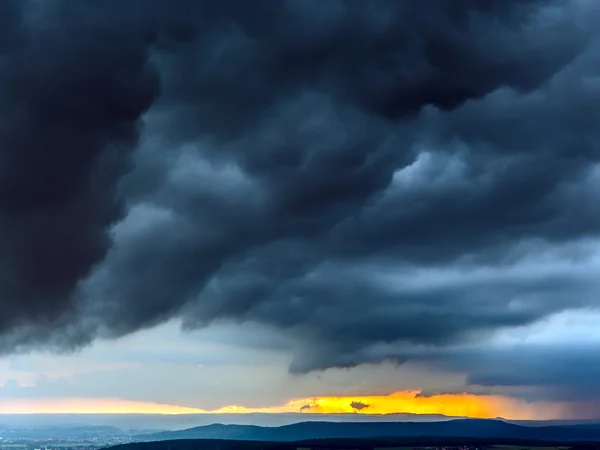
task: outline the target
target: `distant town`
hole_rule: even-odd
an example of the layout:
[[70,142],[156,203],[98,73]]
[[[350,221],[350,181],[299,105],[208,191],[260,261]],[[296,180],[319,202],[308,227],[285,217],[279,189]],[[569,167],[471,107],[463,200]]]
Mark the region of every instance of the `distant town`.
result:
[[88,432],[80,433],[74,433],[70,432],[58,433],[54,430],[48,430],[50,436],[43,436],[43,431],[39,430],[13,430],[9,429],[0,431],[0,450],[95,450],[120,444],[134,442],[136,436],[139,432],[132,431],[131,433],[121,432],[113,434],[109,433],[99,433],[96,435]]

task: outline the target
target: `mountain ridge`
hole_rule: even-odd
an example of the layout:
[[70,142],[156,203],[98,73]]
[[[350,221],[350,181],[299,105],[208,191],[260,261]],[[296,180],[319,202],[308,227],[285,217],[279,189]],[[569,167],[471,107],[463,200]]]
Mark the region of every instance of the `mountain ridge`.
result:
[[292,442],[319,439],[361,439],[384,438],[412,438],[425,436],[439,438],[447,438],[522,439],[536,441],[559,441],[564,442],[587,441],[600,441],[600,424],[556,425],[524,426],[497,419],[455,419],[441,422],[337,422],[319,421],[301,422],[289,425],[266,427],[254,425],[228,425],[216,423],[179,431],[161,432],[137,436],[140,441],[155,441],[181,439],[219,439],[282,442]]

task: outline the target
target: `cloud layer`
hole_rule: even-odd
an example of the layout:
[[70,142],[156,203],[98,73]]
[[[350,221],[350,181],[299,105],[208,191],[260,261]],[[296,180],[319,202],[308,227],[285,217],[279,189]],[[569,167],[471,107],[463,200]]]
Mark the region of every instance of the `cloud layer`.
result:
[[[101,337],[118,337],[180,316],[187,328],[203,327],[216,321],[252,322],[284,334],[287,340],[260,345],[289,347],[296,354],[290,370],[300,372],[436,354],[440,362],[458,347],[490,339],[496,332],[529,325],[567,310],[599,307],[600,285],[596,279],[600,220],[596,197],[600,183],[600,114],[599,7],[594,1],[518,0],[445,2],[322,0],[186,1],[116,2],[27,1],[4,1],[0,7],[0,225],[0,350],[11,353],[41,346],[69,350]],[[511,384],[506,380],[476,372],[473,382]]]

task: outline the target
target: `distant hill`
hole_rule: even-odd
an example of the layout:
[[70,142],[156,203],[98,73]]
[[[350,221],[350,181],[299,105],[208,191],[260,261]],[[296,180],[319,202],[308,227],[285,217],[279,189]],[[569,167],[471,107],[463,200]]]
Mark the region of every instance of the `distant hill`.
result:
[[588,441],[600,442],[600,424],[567,425],[538,426],[534,427],[519,425],[499,420],[467,419],[435,422],[304,422],[278,427],[264,427],[248,425],[228,425],[216,424],[177,431],[163,432],[137,436],[139,441],[156,441],[180,439],[222,439],[255,441],[290,442],[319,439],[362,439],[385,438],[418,438],[422,437],[437,438],[514,439],[532,441],[548,441],[565,442]]
[[321,414],[304,412],[302,413],[285,413],[271,414],[267,413],[183,414],[55,414],[0,414],[0,423],[6,428],[34,428],[64,426],[114,426],[126,430],[139,430],[145,432],[155,432],[167,430],[180,430],[217,423],[228,424],[242,424],[264,426],[280,426],[309,421],[350,422],[374,421],[379,422],[402,421],[439,421],[460,418],[434,414],[420,414],[400,413],[381,415],[347,413],[343,414]]

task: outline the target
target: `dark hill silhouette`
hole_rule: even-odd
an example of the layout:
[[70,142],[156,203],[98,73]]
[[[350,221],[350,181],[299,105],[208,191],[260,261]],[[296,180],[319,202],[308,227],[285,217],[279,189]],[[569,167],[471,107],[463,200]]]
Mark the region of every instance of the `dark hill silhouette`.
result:
[[513,424],[500,420],[468,419],[459,419],[450,421],[432,422],[304,422],[278,427],[265,427],[245,425],[228,425],[216,424],[179,431],[164,432],[138,436],[140,441],[155,441],[179,439],[219,439],[282,442],[289,442],[320,439],[362,439],[385,438],[418,438],[423,437],[438,438],[514,439],[532,441],[570,442],[583,441],[600,442],[600,424],[538,426],[534,427]]
[[541,450],[600,450],[600,444],[591,442],[579,442],[565,443],[549,441],[531,441],[515,439],[501,439],[497,440],[470,438],[442,438],[420,437],[418,438],[345,439],[310,440],[306,441],[290,442],[200,439],[190,440],[174,440],[123,444],[112,448],[111,450],[405,450],[436,447],[449,450],[466,447],[470,450],[503,450],[509,450],[511,446],[516,450],[532,450],[537,447]]

